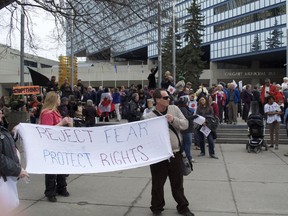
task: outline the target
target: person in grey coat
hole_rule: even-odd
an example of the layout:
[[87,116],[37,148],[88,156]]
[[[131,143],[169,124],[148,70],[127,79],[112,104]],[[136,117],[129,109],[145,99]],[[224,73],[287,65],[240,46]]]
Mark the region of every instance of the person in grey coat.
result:
[[[183,180],[182,165],[182,155],[180,149],[179,143],[180,131],[188,128],[188,120],[184,116],[178,107],[174,105],[169,105],[170,101],[170,97],[165,89],[155,89],[153,96],[154,100],[156,103],[155,110],[147,114],[144,118],[147,119],[156,117],[160,115],[165,115],[168,122],[171,126],[169,127],[170,141],[174,157],[172,157],[168,160],[166,160],[150,165],[150,169],[152,177],[152,193],[151,206],[150,208],[154,216],[161,215],[161,213],[164,209],[165,204],[164,195],[164,185],[166,181],[167,177],[169,177],[172,193],[174,198],[177,203],[177,210],[179,214],[187,216],[194,216],[194,214],[188,209],[189,203],[184,194]],[[173,127],[174,131],[170,128]]]

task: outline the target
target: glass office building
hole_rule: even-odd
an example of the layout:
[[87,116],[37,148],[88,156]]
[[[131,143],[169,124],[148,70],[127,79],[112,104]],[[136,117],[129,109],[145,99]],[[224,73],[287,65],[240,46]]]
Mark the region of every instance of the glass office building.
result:
[[[253,84],[262,82],[266,77],[270,77],[272,81],[280,82],[286,74],[286,48],[287,44],[286,39],[286,0],[198,0],[203,14],[205,18],[204,23],[205,29],[202,48],[205,53],[205,59],[210,63],[210,67],[205,70],[206,75],[202,79],[210,80],[210,84],[223,80],[246,80]],[[137,9],[143,14],[143,19],[139,19],[135,14],[128,15],[133,21],[129,27],[122,29],[116,19],[111,20],[111,16],[99,15],[99,21],[107,23],[104,33],[114,42],[109,46],[103,42],[103,39],[97,37],[93,42],[81,34],[75,32],[74,46],[75,54],[79,56],[85,56],[92,59],[100,59],[103,54],[108,52],[110,57],[129,60],[133,59],[150,60],[157,60],[158,51],[157,44],[158,37],[157,28],[157,8],[144,7]],[[183,36],[184,30],[182,27],[186,19],[190,18],[187,9],[191,4],[192,0],[177,0],[175,3],[175,12],[179,26],[179,34]],[[162,18],[162,23],[163,39],[171,23],[172,7],[173,1],[163,1],[162,10],[166,13]],[[101,10],[101,8],[94,7],[93,10]],[[69,51],[70,42],[68,42],[67,50]]]

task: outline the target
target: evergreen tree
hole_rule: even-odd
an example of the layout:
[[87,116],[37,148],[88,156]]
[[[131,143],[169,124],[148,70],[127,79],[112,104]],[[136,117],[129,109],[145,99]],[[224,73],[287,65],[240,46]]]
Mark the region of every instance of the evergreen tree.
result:
[[191,6],[187,9],[189,14],[192,16],[190,19],[186,20],[183,26],[185,30],[184,39],[187,44],[181,51],[181,61],[182,59],[181,68],[182,72],[185,76],[186,81],[191,81],[193,88],[198,88],[199,84],[199,80],[200,76],[203,71],[206,62],[202,60],[203,53],[201,49],[202,38],[204,30],[203,21],[204,21],[204,17],[201,13],[200,5],[196,3],[196,0],[193,0]]
[[[162,51],[162,67],[164,72],[167,71],[168,71],[172,72],[173,70],[172,58],[173,38],[173,27],[170,27],[167,34],[166,38],[163,40]],[[181,46],[180,38],[181,40],[181,38],[178,34],[177,36],[178,28],[178,24],[176,23],[175,27],[176,41],[176,65],[178,65],[177,63],[179,63],[179,49]]]
[[282,41],[281,43],[281,39],[283,36],[283,31],[282,33],[281,29],[277,28],[277,21],[275,18],[275,25],[274,23],[275,28],[274,29],[270,34],[270,38],[267,38],[265,42],[267,47],[267,49],[272,49],[280,47],[283,43]]
[[251,47],[251,51],[253,52],[261,50],[261,43],[259,39],[259,35],[257,33],[254,37],[254,40]]

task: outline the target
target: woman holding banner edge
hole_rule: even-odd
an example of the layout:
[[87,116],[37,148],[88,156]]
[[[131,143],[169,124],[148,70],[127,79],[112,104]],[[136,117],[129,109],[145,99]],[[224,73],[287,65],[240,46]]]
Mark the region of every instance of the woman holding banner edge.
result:
[[[60,126],[72,126],[73,122],[71,118],[70,117],[66,117],[62,119],[61,115],[57,109],[57,108],[60,104],[60,96],[56,93],[53,91],[47,93],[41,112],[39,120],[39,124],[43,125]],[[56,196],[56,192],[57,194],[62,196],[67,197],[70,195],[67,189],[66,175],[52,174],[45,174],[45,195],[50,202],[57,202]]]

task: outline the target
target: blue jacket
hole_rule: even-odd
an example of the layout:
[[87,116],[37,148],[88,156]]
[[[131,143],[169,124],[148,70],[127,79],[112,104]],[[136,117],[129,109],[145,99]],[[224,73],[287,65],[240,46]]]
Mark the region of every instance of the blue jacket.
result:
[[[234,98],[233,99],[235,104],[241,103],[240,102],[240,93],[238,89],[236,87],[234,90]],[[231,89],[228,89],[227,94],[227,103],[226,104],[230,103],[229,102],[230,95],[231,91]]]
[[121,103],[121,98],[120,93],[113,93],[112,96],[114,105],[115,104]]

